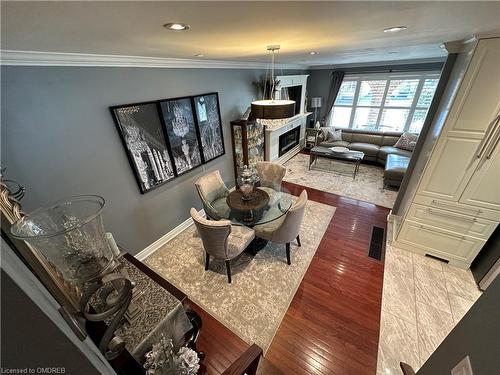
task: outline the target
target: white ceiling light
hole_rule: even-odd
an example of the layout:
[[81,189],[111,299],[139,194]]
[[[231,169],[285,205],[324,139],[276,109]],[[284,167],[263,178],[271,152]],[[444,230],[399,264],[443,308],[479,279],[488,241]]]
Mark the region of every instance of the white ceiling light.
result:
[[319,53],[316,51],[312,51],[308,53],[311,55],[316,55]]
[[388,33],[400,32],[401,31],[407,30],[407,26],[402,25],[404,26],[399,26],[389,27],[384,29],[383,32]]
[[204,57],[205,55],[200,53],[198,54],[193,55],[196,57]]
[[192,27],[190,25],[182,23],[167,23],[163,25],[166,28],[173,31],[181,31],[188,30]]

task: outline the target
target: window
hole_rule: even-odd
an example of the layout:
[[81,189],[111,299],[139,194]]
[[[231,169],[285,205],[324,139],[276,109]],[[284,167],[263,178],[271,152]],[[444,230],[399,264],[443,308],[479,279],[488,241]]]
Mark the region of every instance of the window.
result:
[[386,74],[378,74],[358,76],[346,76],[342,84],[327,122],[329,126],[358,129],[388,131],[407,131],[420,133],[439,80],[439,73],[435,72],[426,73]]

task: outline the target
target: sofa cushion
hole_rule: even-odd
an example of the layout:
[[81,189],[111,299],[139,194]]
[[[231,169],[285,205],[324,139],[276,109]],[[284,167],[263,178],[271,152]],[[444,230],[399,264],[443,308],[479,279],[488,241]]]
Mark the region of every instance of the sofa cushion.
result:
[[320,142],[324,142],[322,141],[329,142],[342,141],[342,130],[340,129],[336,129],[333,127],[324,127],[320,128],[320,133],[318,134],[318,138]]
[[377,145],[380,147],[382,143],[382,139],[383,139],[382,133],[377,134],[375,133],[361,133],[355,132],[357,133],[352,133],[351,142],[354,143],[364,143]]
[[400,186],[406,172],[410,159],[410,158],[404,156],[393,154],[389,154],[385,165],[384,176],[384,183],[390,185],[396,186]]
[[367,156],[376,157],[378,153],[380,148],[378,145],[374,144],[357,142],[356,142],[348,144],[350,145],[347,147],[351,150],[359,151],[364,152]]
[[342,140],[348,142],[348,143],[352,142],[352,130],[350,129],[343,129],[342,132]]
[[394,147],[409,151],[413,151],[415,147],[418,137],[418,135],[408,132],[404,132],[398,140],[394,145]]
[[403,156],[410,157],[412,156],[412,152],[391,146],[382,146],[379,151],[378,155],[378,159],[385,162],[386,159],[389,154],[393,154]]
[[342,130],[340,129],[335,129],[333,132],[331,131],[328,132],[327,138],[326,140],[331,142],[342,141]]
[[329,148],[330,147],[348,147],[349,143],[344,141],[340,141],[332,142],[324,141],[326,142],[322,142],[318,145],[320,146]]
[[402,134],[401,132],[385,132],[383,135],[382,143],[381,146],[393,146],[399,139]]

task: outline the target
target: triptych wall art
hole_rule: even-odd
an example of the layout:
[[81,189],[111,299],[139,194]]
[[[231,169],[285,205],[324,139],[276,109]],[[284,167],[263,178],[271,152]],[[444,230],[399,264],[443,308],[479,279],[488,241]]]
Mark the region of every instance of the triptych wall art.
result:
[[224,155],[225,151],[218,97],[218,93],[209,93],[196,96],[177,98],[109,107],[120,135],[132,168],[136,177],[141,193],[145,193],[191,170],[220,156]]

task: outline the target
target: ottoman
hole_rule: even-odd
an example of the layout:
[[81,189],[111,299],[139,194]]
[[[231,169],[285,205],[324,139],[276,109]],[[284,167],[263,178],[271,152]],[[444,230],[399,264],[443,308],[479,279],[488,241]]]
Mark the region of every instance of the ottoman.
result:
[[393,154],[389,154],[386,160],[384,172],[384,186],[387,185],[398,187],[400,186],[409,163],[410,159],[409,157]]

